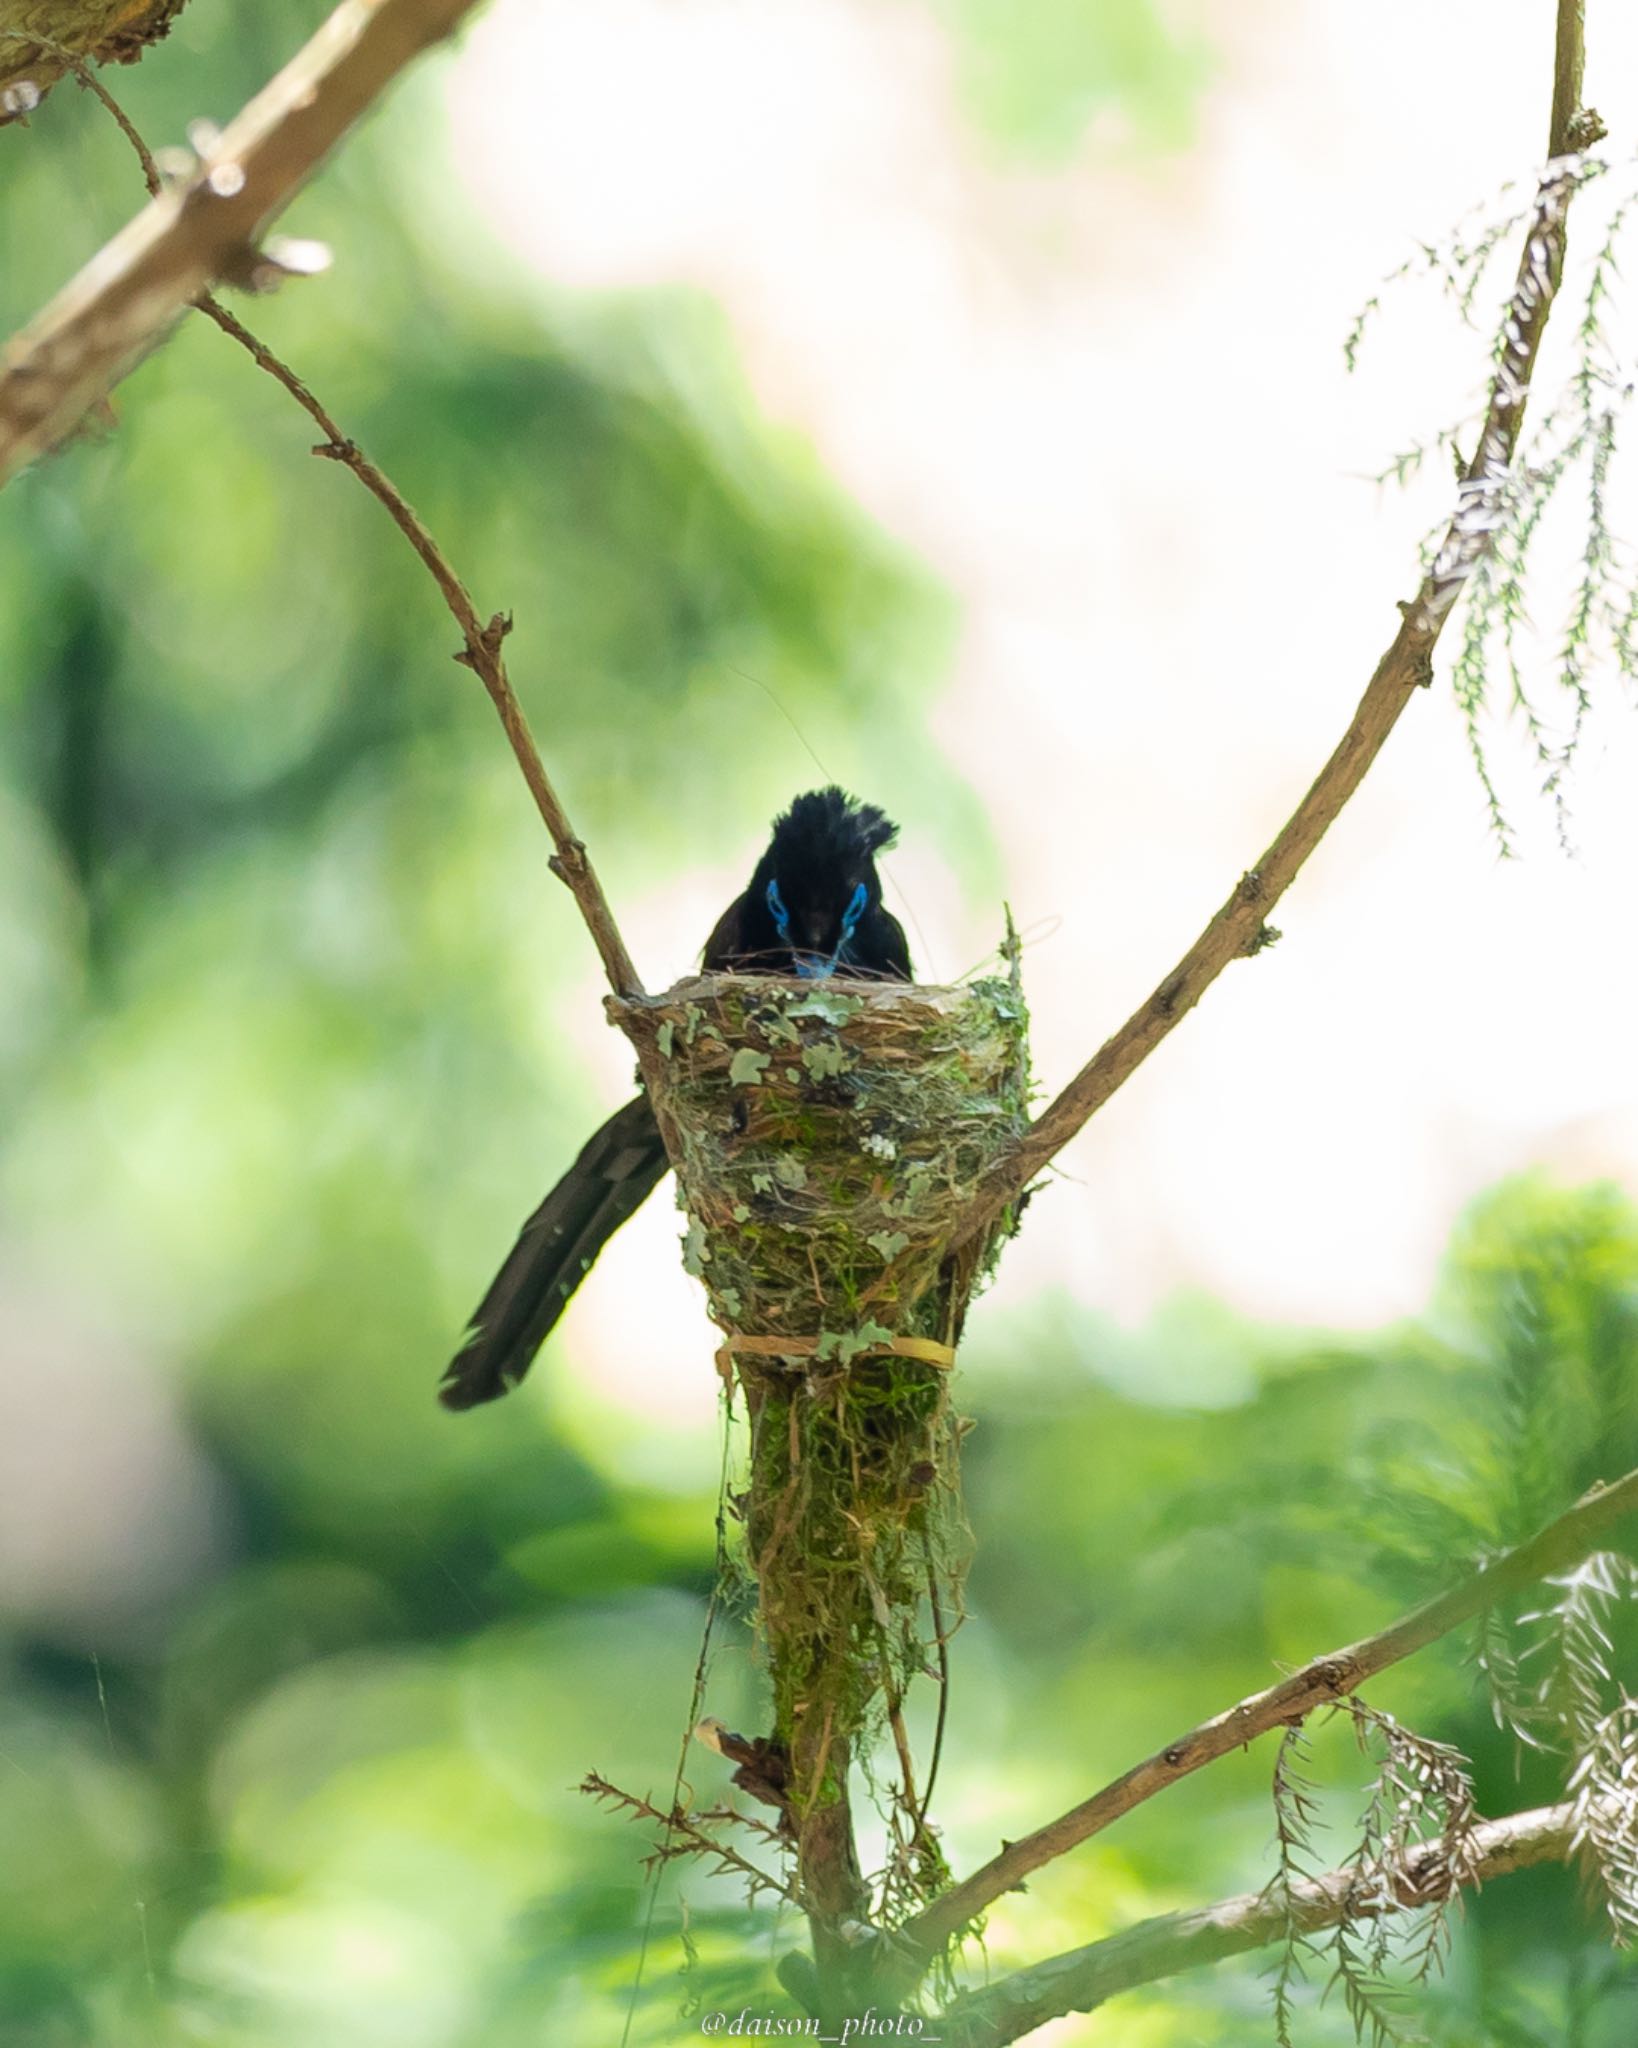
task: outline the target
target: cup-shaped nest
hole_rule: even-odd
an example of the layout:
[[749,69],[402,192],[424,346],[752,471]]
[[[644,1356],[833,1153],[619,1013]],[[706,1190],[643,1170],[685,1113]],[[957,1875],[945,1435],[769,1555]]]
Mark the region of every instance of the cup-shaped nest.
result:
[[691,979],[660,996],[610,1001],[611,1014],[637,1046],[645,1080],[678,1170],[681,1198],[691,1220],[685,1258],[707,1287],[713,1317],[729,1334],[759,1339],[770,1359],[780,1338],[793,1340],[792,1359],[847,1360],[890,1339],[927,1340],[927,1357],[954,1343],[970,1291],[1008,1225],[952,1266],[947,1247],[978,1183],[1014,1143],[1026,1121],[1027,1019],[1020,991],[1010,980],[989,979],[958,987],[723,975]]

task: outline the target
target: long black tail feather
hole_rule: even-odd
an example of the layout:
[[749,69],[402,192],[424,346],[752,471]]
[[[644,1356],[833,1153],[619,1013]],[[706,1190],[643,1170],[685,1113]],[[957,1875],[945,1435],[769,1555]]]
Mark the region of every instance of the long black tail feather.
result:
[[524,1376],[544,1340],[606,1242],[649,1195],[668,1169],[666,1153],[646,1094],[617,1111],[596,1133],[528,1221],[472,1318],[467,1338],[444,1373],[438,1398],[449,1409],[464,1410],[503,1396]]

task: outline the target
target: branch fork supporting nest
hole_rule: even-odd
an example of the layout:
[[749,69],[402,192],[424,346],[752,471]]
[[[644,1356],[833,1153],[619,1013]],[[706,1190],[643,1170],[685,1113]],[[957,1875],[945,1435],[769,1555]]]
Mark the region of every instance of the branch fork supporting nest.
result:
[[[819,1930],[858,1922],[870,1904],[853,1849],[848,1779],[861,1748],[890,1725],[899,1744],[902,1699],[932,1658],[945,1614],[957,1614],[970,1541],[961,1504],[958,1451],[964,1426],[950,1403],[950,1376],[967,1306],[1014,1224],[1010,1212],[978,1243],[952,1254],[951,1237],[977,1186],[1027,1126],[1027,1017],[1017,983],[1001,978],[956,989],[719,975],[685,982],[662,996],[609,1000],[608,1012],[633,1041],[689,1219],[684,1260],[706,1285],[712,1314],[725,1333],[718,1366],[744,1393],[749,1439],[745,1485],[731,1493],[773,1691],[773,1742],[787,1759],[800,1892]],[[901,1748],[909,1840],[922,1830]]]

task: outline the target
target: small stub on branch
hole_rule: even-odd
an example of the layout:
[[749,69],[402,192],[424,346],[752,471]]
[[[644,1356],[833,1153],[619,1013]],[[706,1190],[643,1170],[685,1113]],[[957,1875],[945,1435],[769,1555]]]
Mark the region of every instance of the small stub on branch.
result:
[[584,841],[573,839],[566,842],[562,850],[554,852],[548,859],[548,869],[559,879],[572,889],[576,878],[584,874],[586,867],[586,847]]
[[509,612],[493,614],[478,634],[475,645],[470,645],[456,652],[453,658],[457,663],[481,672],[483,668],[494,663],[505,639],[513,629],[513,615]]
[[289,279],[319,276],[331,267],[334,255],[326,244],[310,238],[272,236],[261,245],[246,244],[223,260],[219,270],[220,282],[256,296],[267,296]]
[[1570,123],[1568,141],[1571,152],[1578,153],[1588,150],[1607,137],[1608,129],[1600,114],[1593,108],[1583,108],[1577,112]]

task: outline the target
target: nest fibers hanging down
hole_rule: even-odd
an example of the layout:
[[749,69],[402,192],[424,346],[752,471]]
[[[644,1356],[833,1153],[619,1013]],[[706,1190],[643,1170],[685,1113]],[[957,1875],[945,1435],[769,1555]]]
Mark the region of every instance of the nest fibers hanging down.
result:
[[948,1373],[969,1299],[1016,1222],[1012,1213],[953,1259],[945,1249],[982,1175],[1012,1147],[1027,1122],[1027,1016],[1016,980],[992,979],[952,988],[711,975],[641,1000],[609,999],[609,1013],[634,1042],[690,1221],[684,1261],[703,1281],[724,1340],[718,1364],[743,1385],[751,1428],[748,1485],[732,1502],[743,1519],[774,1691],[776,1746],[789,1759],[792,1829],[805,1841],[816,1809],[845,1802],[848,1755],[877,1710],[892,1714],[954,1617],[968,1546],[957,1472],[961,1426],[949,1405]]

